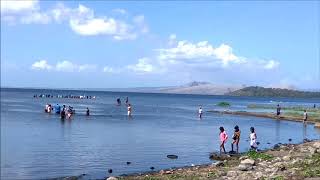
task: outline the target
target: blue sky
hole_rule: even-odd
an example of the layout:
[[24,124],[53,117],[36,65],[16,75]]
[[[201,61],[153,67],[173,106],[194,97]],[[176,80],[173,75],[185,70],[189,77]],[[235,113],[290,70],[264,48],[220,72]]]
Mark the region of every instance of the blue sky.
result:
[[166,2],[154,1],[139,2],[125,1],[116,2],[90,1],[69,2],[65,1],[1,1],[1,86],[28,87],[94,88],[159,86],[180,85],[193,81],[206,81],[219,84],[239,84],[281,87],[293,87],[306,89],[320,88],[320,23],[320,1],[292,2],[286,1],[276,2],[248,1],[238,2],[228,1],[182,2],[170,1]]

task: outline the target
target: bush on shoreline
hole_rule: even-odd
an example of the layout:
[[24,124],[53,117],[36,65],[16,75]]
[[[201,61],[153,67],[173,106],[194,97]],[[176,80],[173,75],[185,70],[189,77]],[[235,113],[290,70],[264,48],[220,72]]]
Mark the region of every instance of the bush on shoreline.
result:
[[231,104],[227,102],[220,102],[216,105],[219,106],[223,107],[230,106],[231,106]]

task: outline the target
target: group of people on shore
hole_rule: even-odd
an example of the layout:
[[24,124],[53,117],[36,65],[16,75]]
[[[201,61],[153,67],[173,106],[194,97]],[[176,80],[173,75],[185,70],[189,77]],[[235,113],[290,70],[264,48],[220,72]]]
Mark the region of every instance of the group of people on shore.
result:
[[36,94],[32,97],[37,98],[55,98],[53,97],[58,98],[64,98],[79,99],[96,99],[96,96],[92,96],[78,95],[60,95],[44,94],[40,94],[38,95]]
[[[71,118],[75,113],[75,111],[73,107],[64,105],[62,107],[58,104],[57,103],[54,107],[50,104],[46,104],[45,108],[45,112],[48,113],[52,113],[50,112],[55,111],[55,114],[59,114],[61,118],[61,119],[65,119],[67,117],[68,119],[72,119]],[[88,116],[90,115],[90,111],[88,107],[86,109],[86,115]]]
[[[234,132],[232,138],[231,149],[230,153],[239,153],[239,145],[241,132],[238,125],[237,124],[234,128]],[[219,134],[220,140],[220,155],[222,151],[225,153],[226,153],[225,146],[226,141],[227,143],[228,137],[228,136],[223,126],[219,128],[220,132]],[[252,150],[257,151],[258,146],[257,137],[254,127],[251,127],[250,130],[249,139],[250,137],[250,149]],[[234,151],[234,144],[236,147],[236,151]]]

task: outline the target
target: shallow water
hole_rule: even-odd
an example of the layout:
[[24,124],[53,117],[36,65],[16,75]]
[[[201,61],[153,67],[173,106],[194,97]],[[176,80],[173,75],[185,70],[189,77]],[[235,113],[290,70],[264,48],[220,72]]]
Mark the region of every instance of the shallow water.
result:
[[[218,127],[223,126],[231,138],[233,126],[238,125],[242,132],[240,146],[242,152],[248,150],[249,143],[247,139],[249,129],[252,125],[256,128],[260,149],[270,148],[277,143],[288,143],[288,139],[292,138],[292,143],[301,143],[304,138],[313,139],[320,139],[320,131],[311,125],[304,126],[300,123],[294,122],[273,120],[262,118],[214,114],[205,112],[203,120],[199,120],[197,116],[197,109],[199,105],[203,105],[204,110],[222,109],[214,105],[221,101],[231,102],[233,110],[246,110],[247,104],[268,104],[272,101],[280,102],[284,105],[289,104],[294,104],[306,106],[311,106],[315,103],[319,103],[320,99],[254,98],[215,96],[183,95],[103,92],[67,91],[60,91],[49,90],[53,94],[96,95],[97,99],[79,99],[33,98],[34,94],[46,93],[46,90],[34,90],[2,89],[1,94],[1,179],[38,179],[58,177],[72,175],[88,174],[87,178],[102,178],[110,175],[106,172],[109,168],[113,169],[113,175],[149,171],[152,165],[157,170],[165,168],[185,166],[193,164],[210,163],[209,152],[219,151]],[[70,120],[61,121],[57,115],[44,113],[44,106],[47,102],[53,104],[59,103],[73,106],[77,114]],[[122,98],[123,103],[126,96],[133,105],[133,119],[128,119],[126,115],[126,106],[115,106],[117,96]],[[177,160],[167,159],[167,154],[175,154],[179,156]],[[92,115],[88,117],[84,116],[86,107],[90,108]],[[230,150],[231,139],[230,137],[225,149]],[[127,160],[133,163],[127,166]]]

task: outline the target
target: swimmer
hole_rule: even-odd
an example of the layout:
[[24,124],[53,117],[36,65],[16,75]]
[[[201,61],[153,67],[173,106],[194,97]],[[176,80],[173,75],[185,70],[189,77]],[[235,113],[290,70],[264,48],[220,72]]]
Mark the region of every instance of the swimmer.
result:
[[128,104],[129,102],[128,97],[126,97],[126,99],[125,103]]

